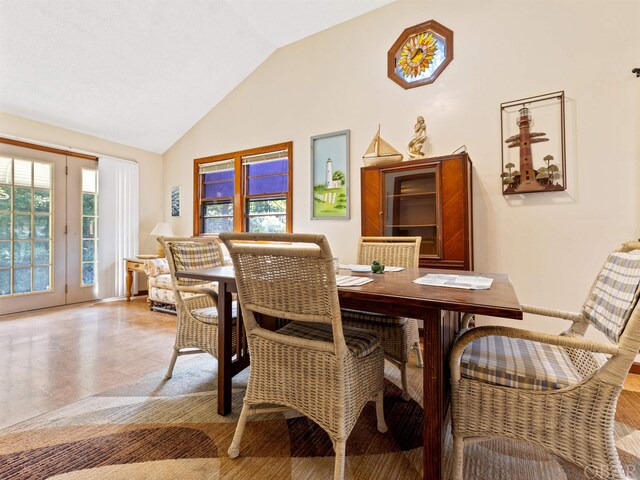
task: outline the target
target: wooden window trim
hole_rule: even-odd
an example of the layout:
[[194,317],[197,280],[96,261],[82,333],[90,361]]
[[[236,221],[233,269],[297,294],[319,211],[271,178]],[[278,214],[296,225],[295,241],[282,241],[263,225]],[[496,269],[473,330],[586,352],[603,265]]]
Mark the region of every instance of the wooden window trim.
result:
[[281,150],[287,150],[288,164],[288,190],[285,195],[286,201],[286,233],[292,233],[292,209],[293,165],[293,142],[291,141],[245,150],[194,159],[193,182],[193,236],[200,236],[206,235],[201,230],[200,213],[201,203],[204,199],[200,199],[200,177],[199,166],[206,163],[213,163],[225,160],[234,160],[234,193],[233,197],[234,219],[234,232],[244,232],[245,205],[243,199],[248,198],[256,198],[256,195],[243,195],[243,190],[242,157],[264,154]]
[[97,161],[98,157],[96,156],[70,151],[47,146],[30,143],[11,139],[3,137],[0,137],[0,143],[6,144],[42,151],[68,156],[91,160]]

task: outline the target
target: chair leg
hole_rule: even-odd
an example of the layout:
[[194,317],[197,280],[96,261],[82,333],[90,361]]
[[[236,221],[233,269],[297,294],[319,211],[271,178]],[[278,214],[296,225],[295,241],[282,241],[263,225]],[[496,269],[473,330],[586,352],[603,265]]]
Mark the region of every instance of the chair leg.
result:
[[172,357],[167,372],[165,376],[165,379],[169,379],[172,377],[172,373],[179,353],[179,349],[175,348],[174,348]]
[[407,401],[411,399],[411,397],[409,393],[407,375],[407,364],[408,363],[404,362],[400,365],[401,378],[402,392],[402,396],[403,400]]
[[387,432],[387,427],[384,416],[384,388],[377,393],[376,399],[376,408],[377,424],[377,428],[379,432],[383,433]]
[[452,461],[451,474],[450,476],[451,480],[463,480],[464,452],[464,442],[463,438],[455,435],[453,435],[453,457]]
[[249,405],[245,402],[242,409],[235,432],[232,442],[228,450],[228,454],[230,458],[235,458],[239,456],[240,446],[241,441],[246,424],[247,419],[249,415],[250,409]]
[[423,368],[423,357],[421,349],[420,344],[419,342],[415,342],[412,347],[416,354],[416,366],[420,368]]
[[334,480],[344,480],[345,461],[346,445],[346,440],[339,440],[334,443],[334,447],[336,459],[335,458],[334,476]]

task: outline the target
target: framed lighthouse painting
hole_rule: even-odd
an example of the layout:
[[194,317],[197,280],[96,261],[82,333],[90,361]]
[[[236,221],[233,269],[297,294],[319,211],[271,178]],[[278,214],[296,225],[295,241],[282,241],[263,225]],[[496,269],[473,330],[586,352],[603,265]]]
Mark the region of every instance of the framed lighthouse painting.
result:
[[562,191],[566,189],[565,151],[565,119],[564,92],[560,91],[516,100],[501,104],[502,152],[502,191],[504,195],[540,192]]
[[311,219],[349,219],[349,164],[350,130],[344,130],[311,137],[311,189],[312,193],[311,206]]

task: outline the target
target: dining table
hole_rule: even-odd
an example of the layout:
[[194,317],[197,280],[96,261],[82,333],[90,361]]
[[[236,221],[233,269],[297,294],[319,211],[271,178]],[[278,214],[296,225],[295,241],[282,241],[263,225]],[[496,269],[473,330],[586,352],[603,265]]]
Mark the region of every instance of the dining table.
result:
[[[355,273],[347,269],[340,269],[339,275],[368,276],[374,281],[359,286],[338,287],[338,294],[341,308],[346,308],[422,320],[422,329],[424,365],[423,372],[423,479],[434,480],[442,478],[443,452],[448,421],[447,417],[450,391],[448,358],[451,347],[460,328],[460,319],[463,314],[481,315],[518,320],[523,319],[523,313],[508,274],[501,273],[481,273],[468,271],[415,268],[406,268],[399,271],[380,274],[366,273]],[[218,414],[227,415],[231,410],[232,377],[251,364],[241,321],[233,322],[231,317],[232,305],[232,294],[236,292],[235,274],[232,265],[196,270],[185,270],[177,273],[178,277],[218,283]],[[490,288],[485,290],[471,290],[441,286],[430,286],[418,284],[412,281],[428,274],[445,274],[479,276],[493,279]],[[232,342],[233,328],[238,340],[234,346]]]

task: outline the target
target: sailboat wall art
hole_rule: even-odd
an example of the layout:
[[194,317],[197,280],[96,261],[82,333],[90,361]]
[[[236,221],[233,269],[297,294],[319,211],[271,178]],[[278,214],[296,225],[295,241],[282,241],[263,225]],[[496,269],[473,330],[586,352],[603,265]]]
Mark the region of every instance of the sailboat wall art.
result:
[[562,191],[566,189],[566,164],[564,91],[521,99],[501,104],[502,142],[502,171],[500,176],[502,183],[502,191],[503,195],[543,192]]
[[380,136],[380,125],[378,130],[368,148],[363,156],[363,161],[365,166],[381,165],[382,164],[393,163],[402,161],[403,155],[395,149]]

